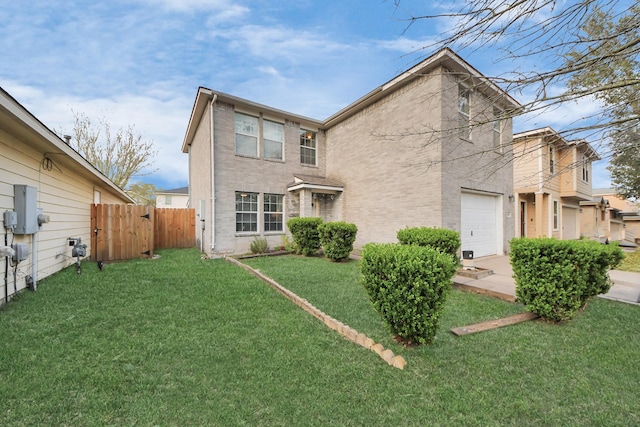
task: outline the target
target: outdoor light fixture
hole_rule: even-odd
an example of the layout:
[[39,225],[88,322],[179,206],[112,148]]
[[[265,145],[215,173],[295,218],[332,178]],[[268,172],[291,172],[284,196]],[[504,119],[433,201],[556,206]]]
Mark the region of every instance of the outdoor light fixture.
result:
[[508,198],[509,202],[514,202],[515,200],[515,196],[513,195],[509,195]]

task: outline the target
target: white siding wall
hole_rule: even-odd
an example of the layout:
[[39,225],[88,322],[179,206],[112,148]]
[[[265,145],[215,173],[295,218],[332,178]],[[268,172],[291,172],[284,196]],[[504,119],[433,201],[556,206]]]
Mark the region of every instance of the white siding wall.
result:
[[[83,242],[87,244],[87,255],[90,255],[90,246],[92,235],[90,210],[96,190],[100,191],[102,203],[125,203],[125,201],[111,189],[87,177],[81,166],[75,168],[64,165],[59,156],[49,155],[56,165],[47,171],[42,165],[43,153],[35,150],[28,144],[5,132],[0,129],[0,212],[14,209],[14,184],[28,185],[37,189],[37,207],[43,209],[45,215],[50,216],[50,222],[43,225],[36,235],[13,235],[9,232],[8,239],[9,243],[28,243],[30,255],[28,259],[19,263],[17,273],[17,284],[18,290],[25,288],[25,277],[32,274],[32,263],[34,259],[32,252],[33,239],[37,237],[37,278],[40,280],[75,262],[71,257],[71,248],[66,240],[71,237],[81,237]],[[0,259],[0,299],[4,302],[5,288],[4,276],[5,270],[5,261]],[[9,291],[13,293],[13,270],[10,266],[9,279]],[[3,235],[0,245],[5,245]],[[0,232],[5,233],[4,223]]]

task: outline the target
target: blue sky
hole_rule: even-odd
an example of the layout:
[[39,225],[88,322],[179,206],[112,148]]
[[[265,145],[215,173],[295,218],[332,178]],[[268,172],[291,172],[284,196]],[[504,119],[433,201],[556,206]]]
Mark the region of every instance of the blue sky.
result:
[[[133,125],[145,140],[153,140],[158,152],[154,166],[157,171],[140,179],[165,189],[188,185],[187,155],[180,151],[197,88],[203,86],[312,118],[324,119],[430,54],[433,50],[419,50],[451,26],[447,20],[422,21],[407,29],[409,16],[438,13],[451,6],[451,1],[402,0],[397,8],[393,0],[144,0],[112,1],[33,0],[6,2],[0,10],[0,85],[51,129],[72,131],[74,110],[93,118],[105,118],[113,128]],[[584,102],[515,122],[515,132],[548,126],[561,131],[581,117],[599,110],[595,102]],[[499,60],[492,49],[457,51],[473,66],[488,77],[512,71],[506,67],[525,66]],[[610,186],[609,178],[603,161],[594,166],[594,188]]]

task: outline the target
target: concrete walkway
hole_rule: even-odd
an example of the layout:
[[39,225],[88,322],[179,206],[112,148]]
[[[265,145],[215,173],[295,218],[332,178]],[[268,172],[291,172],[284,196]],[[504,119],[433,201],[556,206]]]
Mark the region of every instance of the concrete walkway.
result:
[[[491,257],[476,258],[474,262],[475,267],[493,270],[493,274],[483,278],[477,279],[456,275],[453,281],[457,284],[478,288],[492,292],[511,296],[515,296],[515,283],[513,277],[513,273],[508,256],[489,256]],[[609,275],[614,284],[608,293],[599,297],[640,305],[640,273],[633,273],[616,270],[610,270]]]

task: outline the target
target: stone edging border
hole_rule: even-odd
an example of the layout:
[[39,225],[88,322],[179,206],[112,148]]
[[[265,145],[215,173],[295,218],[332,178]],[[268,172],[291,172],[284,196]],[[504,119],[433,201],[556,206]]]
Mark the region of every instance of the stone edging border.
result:
[[239,266],[248,271],[265,282],[301,308],[321,321],[329,328],[336,331],[345,338],[363,347],[376,353],[386,362],[391,366],[402,370],[406,365],[405,359],[399,355],[394,355],[393,351],[389,349],[385,349],[380,343],[375,343],[374,340],[342,323],[323,312],[311,304],[305,299],[301,298],[261,272],[251,267],[232,257],[225,257],[225,260]]

